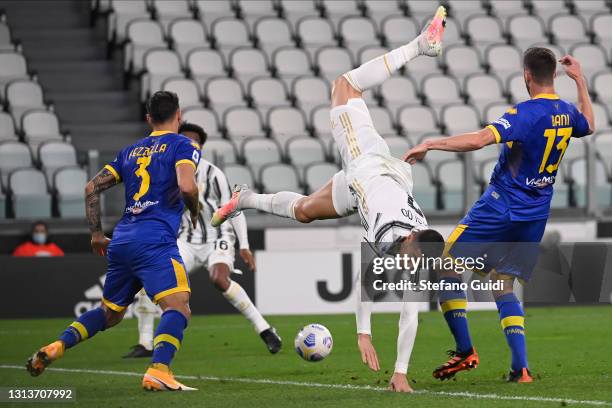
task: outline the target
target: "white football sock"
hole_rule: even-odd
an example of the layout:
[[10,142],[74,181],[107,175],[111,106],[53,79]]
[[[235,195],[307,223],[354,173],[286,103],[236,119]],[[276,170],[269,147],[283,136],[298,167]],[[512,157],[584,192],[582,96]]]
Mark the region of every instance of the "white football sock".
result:
[[135,309],[136,315],[138,321],[139,339],[139,343],[148,350],[153,350],[154,328],[154,320],[157,313],[157,308],[147,296],[143,294],[139,294]]
[[253,193],[241,197],[240,204],[241,209],[255,209],[282,217],[296,219],[294,209],[295,203],[304,196],[295,192],[283,191],[273,194],[259,194]]
[[405,45],[395,49],[382,56],[375,58],[344,74],[344,76],[353,88],[358,91],[362,92],[370,88],[381,84],[411,60],[420,55],[419,44],[419,36],[417,38]]
[[419,303],[415,302],[403,302],[402,308],[399,321],[399,330],[397,344],[397,356],[395,366],[395,372],[403,374],[406,374],[408,369],[409,363],[417,332],[418,324],[418,309]]
[[237,283],[233,281],[230,281],[230,285],[227,290],[223,292],[223,296],[238,310],[252,323],[258,334],[265,330],[270,328],[270,326],[257,309],[242,287]]

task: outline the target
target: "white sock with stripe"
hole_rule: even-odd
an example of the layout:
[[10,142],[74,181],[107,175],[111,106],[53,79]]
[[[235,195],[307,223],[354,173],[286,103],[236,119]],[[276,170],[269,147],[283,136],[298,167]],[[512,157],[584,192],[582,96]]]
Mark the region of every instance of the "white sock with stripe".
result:
[[234,281],[230,281],[230,284],[227,290],[223,292],[223,296],[252,323],[258,334],[265,330],[270,328],[270,326],[252,302],[248,295],[240,285]]
[[154,320],[157,313],[157,308],[145,294],[138,294],[138,300],[135,306],[135,313],[138,321],[139,339],[139,343],[148,350],[153,350],[154,324]]
[[255,209],[282,217],[295,219],[294,206],[297,201],[304,196],[294,192],[283,191],[273,194],[259,194],[255,193],[245,194],[240,200],[240,207],[243,209]]
[[348,72],[343,75],[355,90],[362,92],[370,88],[381,84],[410,61],[420,55],[419,46],[418,41],[418,37],[408,44],[395,49],[382,56],[375,58]]

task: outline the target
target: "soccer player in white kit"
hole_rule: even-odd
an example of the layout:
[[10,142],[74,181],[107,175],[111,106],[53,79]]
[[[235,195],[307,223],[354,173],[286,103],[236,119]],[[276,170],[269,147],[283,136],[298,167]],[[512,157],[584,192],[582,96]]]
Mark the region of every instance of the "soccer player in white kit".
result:
[[[235,253],[234,246],[237,234],[241,258],[253,272],[256,267],[253,255],[249,248],[246,219],[243,214],[232,218],[231,223],[213,227],[209,221],[213,213],[220,205],[229,201],[231,196],[231,189],[223,171],[205,159],[201,159],[196,172],[196,181],[198,185],[201,207],[198,226],[194,228],[186,212],[181,222],[177,244],[187,272],[191,273],[203,267],[208,269],[210,280],[229,302],[250,321],[270,352],[275,355],[281,348],[281,340],[277,333],[263,317],[242,287],[230,278],[234,263]],[[138,320],[139,342],[125,357],[145,357],[151,355],[153,344],[154,320],[157,309],[147,296],[139,296],[135,306],[136,315]],[[182,123],[178,131],[203,147],[206,140],[206,134],[200,126],[189,123]]]
[[[244,209],[255,209],[304,222],[310,222],[314,220],[343,217],[358,212],[366,233],[365,240],[375,244],[401,242],[407,253],[418,249],[421,242],[443,243],[443,239],[439,233],[428,228],[426,219],[412,196],[413,183],[410,165],[391,156],[388,146],[376,130],[362,95],[363,91],[379,85],[418,55],[439,56],[446,19],[446,10],[440,5],[432,21],[421,35],[411,42],[344,74],[334,81],[332,91],[331,127],[333,137],[341,155],[343,170],[337,173],[323,188],[307,197],[293,192],[281,192],[274,194],[256,194],[244,186],[236,186],[231,200],[214,214],[211,225],[219,225]],[[402,308],[395,371],[390,381],[390,390],[408,392],[412,391],[406,376],[408,364],[416,333],[418,308],[416,303],[405,302]],[[380,368],[371,340],[370,317],[370,302],[359,302],[357,313],[358,342],[363,361],[376,371]]]

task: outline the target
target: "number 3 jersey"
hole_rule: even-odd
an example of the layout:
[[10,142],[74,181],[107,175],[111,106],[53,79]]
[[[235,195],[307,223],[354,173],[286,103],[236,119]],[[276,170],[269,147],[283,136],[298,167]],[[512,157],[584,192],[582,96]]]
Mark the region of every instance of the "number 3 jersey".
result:
[[200,146],[185,136],[165,131],[155,131],[145,138],[119,152],[115,160],[111,163],[105,166],[119,181],[123,181],[125,188],[125,200],[126,204],[123,216],[114,229],[112,240],[113,244],[130,242],[157,243],[176,242],[181,218],[185,209],[177,181],[176,167],[184,163],[197,168],[200,158]]
[[499,159],[490,179],[490,186],[482,197],[488,204],[503,212],[510,211],[511,220],[522,221],[544,219],[548,218],[555,179],[560,163],[572,137],[581,137],[589,134],[589,125],[587,119],[573,104],[560,99],[556,94],[540,94],[529,100],[521,103],[510,109],[500,118],[488,126],[494,133],[497,143],[503,143]]

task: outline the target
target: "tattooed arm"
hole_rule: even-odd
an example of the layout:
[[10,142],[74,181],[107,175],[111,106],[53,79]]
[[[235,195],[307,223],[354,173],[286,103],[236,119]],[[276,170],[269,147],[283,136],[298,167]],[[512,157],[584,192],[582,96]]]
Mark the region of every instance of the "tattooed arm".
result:
[[102,230],[101,217],[100,194],[104,191],[115,185],[119,182],[118,178],[106,168],[103,168],[93,179],[88,182],[85,188],[85,209],[91,235],[91,245],[94,252],[101,256],[105,255],[108,244],[110,241],[104,234]]
[[198,194],[198,188],[195,179],[195,170],[194,165],[183,163],[176,166],[177,181],[183,200],[190,213],[190,217],[194,228],[197,226],[197,222],[200,209],[200,206]]

